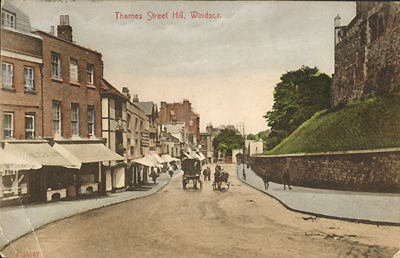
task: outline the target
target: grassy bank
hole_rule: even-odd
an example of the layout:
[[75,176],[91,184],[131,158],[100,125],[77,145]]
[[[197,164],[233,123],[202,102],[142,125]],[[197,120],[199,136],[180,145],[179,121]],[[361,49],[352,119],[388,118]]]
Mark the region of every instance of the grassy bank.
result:
[[280,144],[266,154],[312,153],[319,152],[359,150],[400,147],[400,95],[395,96],[375,97],[355,102],[336,110],[325,110],[317,113],[310,119],[303,124]]

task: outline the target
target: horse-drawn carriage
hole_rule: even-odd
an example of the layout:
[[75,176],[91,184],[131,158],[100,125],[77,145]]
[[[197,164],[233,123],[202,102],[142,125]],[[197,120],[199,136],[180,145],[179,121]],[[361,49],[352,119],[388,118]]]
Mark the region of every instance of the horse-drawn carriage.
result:
[[218,167],[216,171],[214,174],[214,181],[212,185],[213,186],[213,190],[217,190],[221,191],[226,189],[227,190],[228,190],[230,185],[229,178],[229,173],[226,172],[219,168]]
[[193,159],[187,158],[189,159],[184,159],[182,162],[183,177],[182,179],[183,189],[187,190],[187,186],[191,181],[193,185],[193,188],[198,189],[198,183],[201,189],[203,183],[200,178],[201,172],[201,164],[199,160],[197,159]]

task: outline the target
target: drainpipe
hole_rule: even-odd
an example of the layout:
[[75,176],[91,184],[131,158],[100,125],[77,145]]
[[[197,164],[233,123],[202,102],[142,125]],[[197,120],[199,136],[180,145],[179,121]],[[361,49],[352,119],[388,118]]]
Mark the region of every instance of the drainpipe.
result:
[[41,111],[42,115],[41,122],[41,137],[44,138],[44,98],[44,87],[43,70],[43,64],[40,64],[41,83]]

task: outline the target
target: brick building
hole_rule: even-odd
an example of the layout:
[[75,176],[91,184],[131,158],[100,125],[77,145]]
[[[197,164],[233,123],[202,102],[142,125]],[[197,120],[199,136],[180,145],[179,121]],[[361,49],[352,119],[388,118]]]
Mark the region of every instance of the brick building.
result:
[[340,26],[340,16],[335,17],[335,68],[332,89],[332,104],[347,103],[366,95],[383,93],[399,88],[400,84],[400,42],[400,3],[392,2],[356,2],[356,15],[350,23],[346,26]]
[[100,97],[100,91],[103,73],[103,65],[101,53],[79,45],[72,41],[72,28],[69,24],[69,17],[61,15],[60,18],[60,25],[57,26],[57,37],[53,32],[35,31],[42,39],[43,69],[43,113],[44,120],[47,121],[44,125],[44,137],[66,138],[79,137],[84,138],[97,137],[101,137],[101,120]]
[[0,111],[2,118],[0,138],[7,139],[15,138],[18,139],[33,139],[43,136],[42,129],[43,125],[42,121],[42,106],[41,97],[42,93],[41,72],[43,63],[42,54],[42,42],[40,37],[31,33],[31,28],[29,18],[25,14],[6,2],[2,10],[1,56],[2,60],[2,84],[0,92]]
[[174,122],[178,121],[183,122],[188,126],[189,131],[194,137],[191,142],[200,143],[200,118],[199,114],[195,113],[192,108],[191,104],[187,99],[182,102],[178,103],[171,103],[161,102],[160,119],[161,123]]

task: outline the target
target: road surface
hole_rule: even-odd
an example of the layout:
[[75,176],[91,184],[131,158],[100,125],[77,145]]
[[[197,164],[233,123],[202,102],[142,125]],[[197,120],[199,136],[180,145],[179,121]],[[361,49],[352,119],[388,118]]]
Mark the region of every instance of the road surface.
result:
[[64,257],[108,257],[262,257],[392,257],[400,248],[400,227],[368,225],[314,217],[289,211],[275,200],[240,182],[236,177],[234,165],[222,165],[230,174],[231,187],[227,192],[212,191],[211,182],[205,181],[202,190],[182,190],[181,175],[176,176],[165,188],[151,196],[92,211],[50,224],[14,242],[3,251],[6,257],[47,257],[51,258]]

